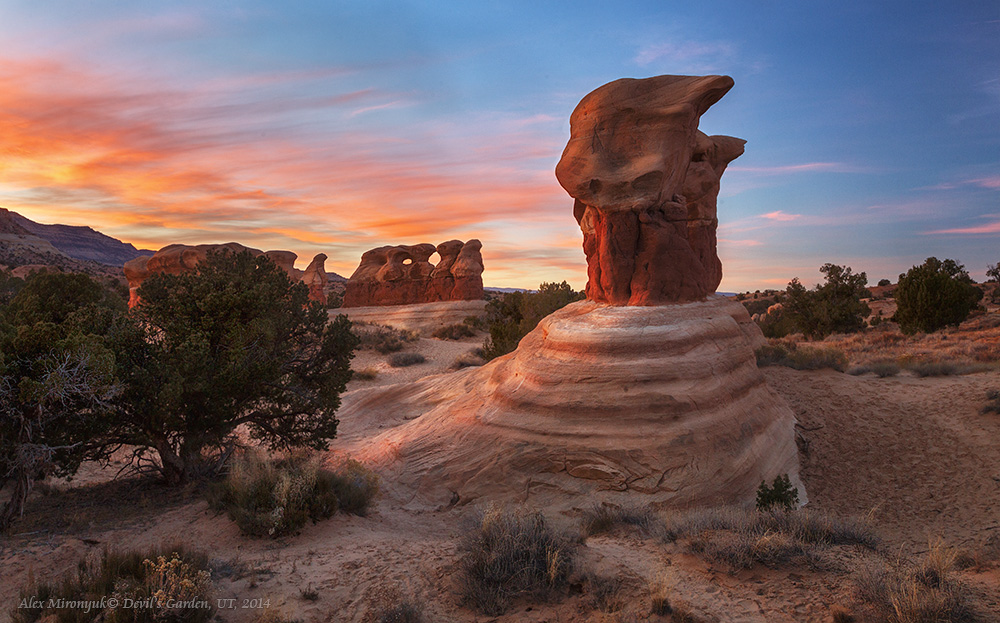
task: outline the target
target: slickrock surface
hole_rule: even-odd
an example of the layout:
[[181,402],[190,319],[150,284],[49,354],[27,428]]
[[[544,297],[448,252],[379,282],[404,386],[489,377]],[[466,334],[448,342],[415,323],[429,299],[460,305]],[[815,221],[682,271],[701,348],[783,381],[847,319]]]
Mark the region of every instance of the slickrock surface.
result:
[[482,316],[487,302],[483,300],[470,300],[468,301],[448,301],[406,305],[356,307],[332,309],[329,312],[332,318],[339,314],[345,314],[353,321],[381,324],[401,329],[415,331],[426,335],[441,327],[462,323],[468,316]]
[[[376,463],[389,480],[424,504],[442,506],[482,499],[505,499],[570,507],[587,506],[602,498],[620,503],[638,495],[640,501],[670,507],[751,501],[761,481],[787,472],[805,497],[799,478],[792,411],[769,389],[755,363],[753,349],[764,340],[740,303],[714,296],[706,301],[655,307],[618,307],[586,302],[575,303],[545,318],[514,353],[469,371],[426,378],[418,382],[351,392],[339,413],[341,441],[362,460]],[[371,438],[371,418],[387,418],[388,431]],[[352,430],[368,430],[368,435],[352,435]]]

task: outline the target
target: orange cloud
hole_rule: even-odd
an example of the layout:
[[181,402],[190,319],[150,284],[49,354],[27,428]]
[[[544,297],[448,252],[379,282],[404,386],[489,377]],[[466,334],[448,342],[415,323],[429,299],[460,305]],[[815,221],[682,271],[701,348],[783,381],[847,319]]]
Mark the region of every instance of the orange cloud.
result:
[[[467,126],[457,122],[365,129],[355,117],[369,118],[408,104],[407,95],[368,88],[278,97],[268,88],[316,80],[313,73],[236,78],[183,88],[115,78],[49,61],[9,61],[0,66],[0,183],[1,203],[39,221],[89,225],[143,247],[154,248],[173,242],[215,242],[235,240],[263,248],[291,248],[306,262],[316,251],[328,252],[333,266],[350,273],[365,249],[384,244],[480,237],[488,260],[486,282],[496,285],[520,285],[545,280],[578,279],[586,271],[579,245],[566,244],[578,231],[571,214],[571,201],[555,181],[552,169],[562,146],[560,121],[544,117],[522,119],[499,117]],[[558,240],[559,253],[551,255],[520,246],[527,242],[545,249],[547,240]],[[331,68],[323,85],[346,72]]]

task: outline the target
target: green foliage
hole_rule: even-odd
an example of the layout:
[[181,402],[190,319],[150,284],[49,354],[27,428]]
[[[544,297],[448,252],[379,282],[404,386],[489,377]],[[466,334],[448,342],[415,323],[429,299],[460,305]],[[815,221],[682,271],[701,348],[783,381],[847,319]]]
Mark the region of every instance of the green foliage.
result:
[[566,281],[559,283],[541,283],[537,292],[510,292],[488,302],[486,309],[486,324],[490,334],[483,346],[484,358],[488,361],[511,352],[515,349],[522,338],[535,328],[541,319],[570,303],[583,299],[585,294],[573,290]]
[[[178,548],[155,548],[147,552],[132,550],[116,552],[105,550],[99,561],[81,560],[76,573],[68,574],[58,584],[41,583],[24,587],[17,601],[19,606],[25,598],[40,603],[42,607],[13,608],[10,612],[12,623],[33,623],[53,615],[58,623],[150,623],[168,621],[179,623],[203,623],[210,620],[214,613],[214,603],[211,598],[212,587],[207,555]],[[100,602],[102,598],[117,599],[117,608],[47,607],[50,600],[70,602]],[[150,607],[125,607],[125,599],[146,602]],[[186,602],[186,607],[167,608],[168,602]]]
[[880,287],[890,286],[891,285],[891,281],[887,278],[883,278],[876,284]]
[[986,276],[988,277],[988,281],[993,282],[1000,282],[1000,263],[988,265],[986,272]]
[[894,318],[904,335],[919,332],[933,332],[950,325],[956,325],[964,321],[977,306],[983,294],[966,272],[964,266],[951,259],[940,260],[932,256],[919,266],[914,266],[906,273],[900,275],[895,295],[897,310]]
[[276,538],[296,531],[304,526],[309,519],[315,522],[332,517],[338,510],[352,514],[365,515],[379,492],[378,476],[355,461],[348,460],[336,471],[322,468],[317,456],[294,455],[286,459],[276,460],[268,459],[258,452],[251,452],[234,460],[227,478],[209,488],[209,502],[214,509],[227,513],[245,535]]
[[11,272],[5,269],[0,269],[0,306],[6,306],[17,293],[23,288],[25,283],[23,279],[13,276]]
[[858,331],[864,328],[864,320],[870,312],[870,308],[860,299],[868,297],[867,284],[867,275],[863,272],[854,274],[851,268],[828,263],[819,268],[825,276],[825,283],[817,286],[812,290],[807,290],[797,278],[792,280],[786,289],[785,312],[800,332],[810,339],[820,339],[832,333],[849,333]]
[[31,276],[0,312],[0,488],[11,484],[11,496],[0,511],[0,530],[5,529],[19,516],[36,479],[50,473],[65,476],[73,474],[84,459],[103,457],[101,437],[106,430],[113,400],[121,391],[114,375],[114,357],[101,333],[107,328],[96,320],[110,317],[122,303],[85,275],[39,274]]
[[338,425],[334,413],[351,374],[350,361],[358,341],[345,315],[329,323],[325,307],[309,301],[305,285],[291,282],[286,273],[264,256],[211,252],[195,274],[156,274],[145,281],[140,291],[142,303],[112,332],[120,378],[125,385],[112,442],[137,446],[140,460],[150,449],[160,455],[157,467],[170,483],[182,482],[204,470],[203,450],[234,445],[234,430],[243,426],[250,437],[274,448],[303,447],[325,450]]
[[797,488],[792,485],[788,475],[776,476],[771,486],[762,481],[757,491],[756,500],[756,510],[763,512],[776,508],[791,512],[798,507],[799,499]]

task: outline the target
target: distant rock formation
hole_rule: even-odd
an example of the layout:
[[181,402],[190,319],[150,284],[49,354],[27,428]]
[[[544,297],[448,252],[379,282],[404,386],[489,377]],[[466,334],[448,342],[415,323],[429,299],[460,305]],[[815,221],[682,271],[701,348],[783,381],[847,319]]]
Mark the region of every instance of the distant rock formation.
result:
[[[472,239],[465,243],[458,240],[447,241],[436,246],[428,243],[413,245],[383,246],[365,252],[357,269],[348,281],[344,297],[343,307],[358,307],[411,304],[458,300],[477,300],[483,297],[482,273],[484,269],[480,240]],[[441,256],[436,266],[429,259],[436,252]]]
[[325,271],[325,263],[327,256],[321,253],[316,255],[303,273],[301,280],[306,284],[309,289],[309,299],[326,304],[327,300],[326,290],[328,282],[328,278]]
[[[256,256],[264,255],[286,272],[293,281],[309,279],[306,284],[310,289],[310,300],[326,303],[326,295],[322,289],[327,283],[327,277],[324,270],[325,254],[318,254],[304,274],[293,267],[298,255],[289,251],[274,250],[265,252],[233,242],[222,244],[207,244],[191,246],[180,244],[173,244],[162,248],[150,257],[139,257],[125,263],[123,269],[129,285],[130,296],[129,307],[133,307],[140,302],[138,291],[143,282],[151,275],[161,273],[174,275],[195,272],[198,264],[206,259],[209,252],[224,250],[236,253],[247,251]],[[314,285],[319,285],[320,289],[314,289]]]
[[621,79],[602,86],[583,98],[570,117],[571,136],[555,171],[560,184],[575,199],[574,214],[583,231],[589,278],[586,290],[588,300],[619,305],[650,305],[702,299],[715,291],[722,278],[721,264],[716,253],[716,205],[720,179],[728,164],[743,153],[744,140],[726,136],[708,136],[696,129],[701,115],[728,92],[734,81],[728,76],[667,76],[640,79]]

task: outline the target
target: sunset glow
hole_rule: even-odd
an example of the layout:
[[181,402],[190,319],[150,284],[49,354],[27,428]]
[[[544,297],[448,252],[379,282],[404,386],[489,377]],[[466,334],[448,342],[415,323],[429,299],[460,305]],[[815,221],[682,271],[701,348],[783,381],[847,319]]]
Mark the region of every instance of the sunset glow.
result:
[[719,205],[723,291],[781,287],[793,276],[815,282],[823,262],[848,263],[874,280],[895,275],[931,255],[959,259],[976,278],[1000,258],[1000,10],[987,3],[937,9],[910,5],[809,10],[778,2],[751,9],[734,2],[681,8],[654,2],[617,7],[514,3],[459,11],[447,3],[278,4],[262,2],[222,5],[176,2],[132,6],[109,2],[35,4],[17,1],[0,6],[0,204],[38,222],[87,225],[145,249],[173,243],[237,242],[264,249],[287,249],[298,253],[300,269],[317,252],[328,254],[327,269],[349,276],[364,251],[375,246],[481,238],[488,286],[531,287],[563,279],[582,289],[587,269],[570,200],[552,171],[567,140],[569,112],[589,90],[621,76],[726,72],[737,85],[702,121],[703,130],[747,138],[746,152],[724,175]]

